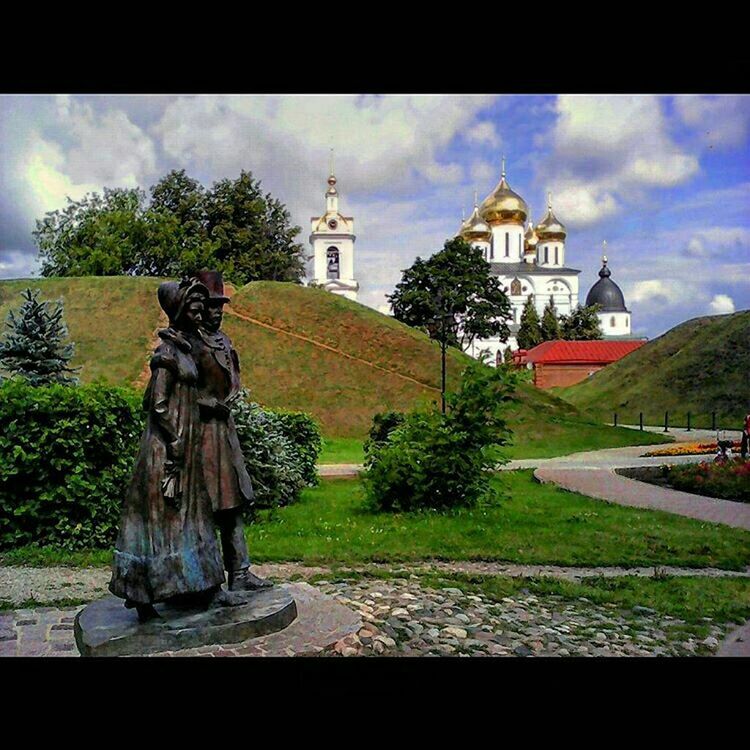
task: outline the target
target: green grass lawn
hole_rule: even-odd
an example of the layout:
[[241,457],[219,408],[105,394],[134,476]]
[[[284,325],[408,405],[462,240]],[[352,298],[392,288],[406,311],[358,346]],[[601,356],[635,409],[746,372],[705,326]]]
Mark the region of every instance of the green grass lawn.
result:
[[[429,512],[396,514],[374,513],[365,510],[361,485],[355,480],[323,480],[319,487],[307,489],[298,503],[282,509],[261,512],[259,521],[246,529],[251,557],[254,562],[285,561],[347,565],[374,562],[406,562],[433,558],[445,560],[485,560],[564,565],[682,566],[739,569],[750,564],[750,533],[661,512],[616,506],[535,482],[530,471],[508,472],[492,480],[506,486],[507,498],[489,506],[446,513]],[[68,553],[59,550],[29,547],[3,553],[1,564],[52,565],[108,565],[111,559],[109,550]]]
[[[553,435],[554,426],[546,426],[550,436],[550,440],[545,440],[545,427],[541,425],[532,434],[526,426],[527,434],[518,435],[514,444],[503,449],[505,454],[509,459],[534,458],[549,458],[577,452],[628,446],[661,444],[672,440],[666,440],[662,435],[623,428],[579,422],[564,425],[567,429],[560,429]],[[325,437],[321,454],[318,461],[319,464],[361,464],[364,460],[363,441],[358,438]],[[559,420],[552,420],[553,425],[559,426]]]
[[318,460],[318,464],[360,464],[364,461],[363,446],[363,441],[358,438],[324,437],[323,442],[323,448]]
[[506,486],[509,497],[492,506],[446,513],[375,514],[364,510],[361,485],[353,480],[324,480],[319,487],[305,491],[299,504],[261,514],[262,521],[248,529],[248,539],[252,557],[256,562],[289,560],[341,564],[418,560],[429,558],[452,560],[478,559],[565,565],[676,565],[738,569],[750,563],[750,533],[669,514],[612,505],[535,482],[530,471],[507,473],[493,480]]

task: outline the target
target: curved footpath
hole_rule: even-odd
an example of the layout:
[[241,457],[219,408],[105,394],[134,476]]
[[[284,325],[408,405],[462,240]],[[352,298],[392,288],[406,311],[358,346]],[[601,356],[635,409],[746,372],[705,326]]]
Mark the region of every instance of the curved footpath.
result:
[[[683,492],[646,483],[617,474],[615,469],[662,465],[666,463],[692,463],[707,459],[708,455],[659,457],[642,457],[644,453],[660,446],[635,446],[582,452],[554,458],[513,460],[502,466],[500,470],[534,469],[534,478],[543,483],[553,483],[569,491],[574,491],[589,497],[628,506],[663,511],[713,523],[719,523],[750,531],[750,504],[724,500]],[[718,656],[750,656],[750,621],[726,637],[718,652]],[[320,476],[335,477],[355,477],[363,467],[355,464],[319,465]],[[716,440],[716,431],[673,429],[669,433],[679,442]],[[739,432],[722,430],[721,439],[739,439]],[[647,431],[661,431],[656,427],[647,427]]]

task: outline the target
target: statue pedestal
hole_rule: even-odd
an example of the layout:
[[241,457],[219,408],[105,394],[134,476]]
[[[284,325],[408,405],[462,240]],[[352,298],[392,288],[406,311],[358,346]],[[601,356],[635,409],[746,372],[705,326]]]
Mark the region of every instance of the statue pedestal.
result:
[[281,585],[269,589],[241,593],[245,603],[229,607],[214,607],[207,609],[190,609],[162,604],[154,605],[162,618],[140,624],[135,609],[125,609],[123,599],[112,596],[93,602],[76,615],[74,625],[75,642],[82,656],[115,656],[138,655],[180,650],[216,644],[234,644],[282,630],[292,623],[297,616],[297,607],[291,593]]

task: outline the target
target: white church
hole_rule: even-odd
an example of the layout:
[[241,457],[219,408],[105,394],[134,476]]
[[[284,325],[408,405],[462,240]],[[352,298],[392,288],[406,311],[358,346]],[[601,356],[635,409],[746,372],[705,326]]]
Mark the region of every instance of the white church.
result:
[[[479,206],[475,200],[473,212],[461,225],[457,234],[470,244],[482,250],[493,274],[497,276],[511,304],[510,337],[506,343],[496,339],[475,340],[468,353],[478,358],[484,352],[489,352],[497,363],[508,346],[513,351],[518,349],[516,335],[520,326],[521,313],[530,294],[540,318],[546,305],[552,300],[558,316],[566,315],[579,306],[579,270],[566,265],[566,228],[554,214],[549,195],[546,213],[536,226],[532,221],[529,208],[525,200],[510,188],[506,178],[504,158],[500,182]],[[629,337],[631,333],[631,312],[626,308],[622,291],[610,278],[611,273],[604,255],[599,281],[590,290],[586,300],[587,305],[598,303],[602,306],[598,315],[605,339]]]
[[[536,225],[531,221],[531,213],[525,200],[510,188],[506,178],[504,158],[500,182],[480,205],[475,199],[472,215],[461,224],[457,235],[482,251],[492,273],[497,276],[511,303],[510,336],[506,343],[496,339],[475,340],[467,354],[477,357],[489,351],[493,362],[499,361],[508,346],[513,351],[519,349],[516,338],[524,305],[530,294],[540,317],[547,303],[552,300],[558,316],[566,315],[579,306],[579,270],[565,265],[567,229],[554,214],[549,195],[546,213]],[[331,163],[326,194],[326,210],[322,215],[311,218],[310,244],[313,252],[310,283],[357,302],[359,287],[354,270],[354,218],[340,213],[337,180]],[[604,255],[599,281],[593,285],[586,298],[586,305],[601,304],[599,317],[605,339],[629,338],[631,334],[631,311],[626,308],[622,290],[610,279],[611,273]]]
[[328,187],[325,194],[326,200],[326,212],[321,216],[311,218],[311,233],[309,239],[313,252],[313,263],[311,285],[319,286],[357,302],[357,294],[359,290],[359,284],[354,277],[354,246],[355,238],[353,217],[341,215],[338,204],[339,198],[336,186],[337,182],[331,162],[330,174],[327,181]]

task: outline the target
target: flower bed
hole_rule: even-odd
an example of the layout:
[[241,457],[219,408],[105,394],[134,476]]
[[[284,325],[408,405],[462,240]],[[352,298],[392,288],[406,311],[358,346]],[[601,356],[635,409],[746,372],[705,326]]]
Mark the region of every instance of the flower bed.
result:
[[695,464],[683,464],[666,467],[666,478],[670,486],[675,489],[709,496],[718,498],[743,502],[750,502],[750,462],[739,459],[735,459],[724,463],[702,462]]
[[[698,455],[716,453],[718,449],[717,441],[705,443],[681,443],[658,449],[644,453],[642,457],[652,457],[692,455]],[[739,452],[741,445],[740,440],[732,441],[731,450]]]

